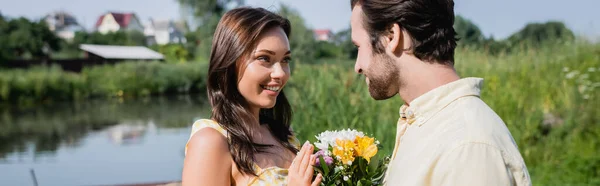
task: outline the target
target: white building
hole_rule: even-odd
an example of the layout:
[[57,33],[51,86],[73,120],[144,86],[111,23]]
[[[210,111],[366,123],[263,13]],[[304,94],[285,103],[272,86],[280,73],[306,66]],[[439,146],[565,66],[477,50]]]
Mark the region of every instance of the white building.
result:
[[110,32],[125,31],[138,31],[141,33],[145,30],[138,18],[134,13],[121,13],[109,12],[99,17],[95,25],[95,29],[100,33],[105,34]]
[[316,29],[318,30],[313,30],[314,35],[315,39],[315,40],[319,41],[323,41],[332,42],[334,38],[334,35],[332,31],[328,29]]
[[45,16],[43,20],[45,21],[49,28],[49,30],[53,31],[59,37],[69,41],[73,39],[75,35],[75,33],[80,31],[84,32],[85,31],[84,27],[79,24],[74,16],[66,12],[60,11],[56,11],[58,12],[53,12]]
[[181,28],[185,26],[183,26],[170,20],[152,20],[151,18],[150,22],[145,25],[144,34],[146,36],[148,45],[158,44],[163,45],[173,43],[186,43],[185,32],[185,28]]

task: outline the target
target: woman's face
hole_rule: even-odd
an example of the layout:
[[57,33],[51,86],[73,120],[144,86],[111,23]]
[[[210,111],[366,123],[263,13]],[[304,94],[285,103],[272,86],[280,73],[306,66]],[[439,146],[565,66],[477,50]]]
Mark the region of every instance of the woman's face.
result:
[[241,73],[239,74],[238,89],[242,95],[253,108],[272,108],[276,103],[276,99],[280,92],[283,88],[290,76],[290,69],[289,65],[290,59],[290,51],[289,42],[285,33],[280,27],[275,27],[267,30],[260,35],[256,47],[250,52],[248,60],[242,61]]

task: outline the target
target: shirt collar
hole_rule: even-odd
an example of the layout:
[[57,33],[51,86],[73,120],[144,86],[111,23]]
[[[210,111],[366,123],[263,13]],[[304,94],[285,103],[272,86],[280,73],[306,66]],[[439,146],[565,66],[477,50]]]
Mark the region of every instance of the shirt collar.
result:
[[400,117],[406,119],[407,123],[410,124],[416,123],[419,127],[425,123],[441,110],[454,101],[462,97],[471,96],[479,97],[483,82],[483,78],[476,78],[472,77],[470,78],[465,78],[440,86],[418,97],[411,102],[410,105],[403,105],[400,109]]

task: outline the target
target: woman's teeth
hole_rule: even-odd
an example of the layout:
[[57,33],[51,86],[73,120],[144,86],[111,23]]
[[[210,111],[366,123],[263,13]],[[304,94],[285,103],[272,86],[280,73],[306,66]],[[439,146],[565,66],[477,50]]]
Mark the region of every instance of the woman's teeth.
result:
[[263,88],[268,90],[275,91],[275,92],[280,91],[278,90],[282,87],[278,86],[263,86]]

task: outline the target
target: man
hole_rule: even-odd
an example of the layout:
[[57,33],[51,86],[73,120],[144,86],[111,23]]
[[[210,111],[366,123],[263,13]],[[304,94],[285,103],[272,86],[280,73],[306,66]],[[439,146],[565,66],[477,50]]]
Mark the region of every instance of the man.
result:
[[523,159],[513,138],[501,118],[479,98],[483,80],[479,78],[460,78],[454,68],[454,52],[456,45],[456,34],[453,28],[454,18],[454,4],[452,0],[351,0],[352,10],[351,20],[352,40],[359,49],[355,67],[357,73],[365,75],[370,94],[376,100],[387,99],[399,94],[405,103],[400,109],[400,117],[397,128],[396,142],[386,179],[386,185],[531,185],[529,174]]

